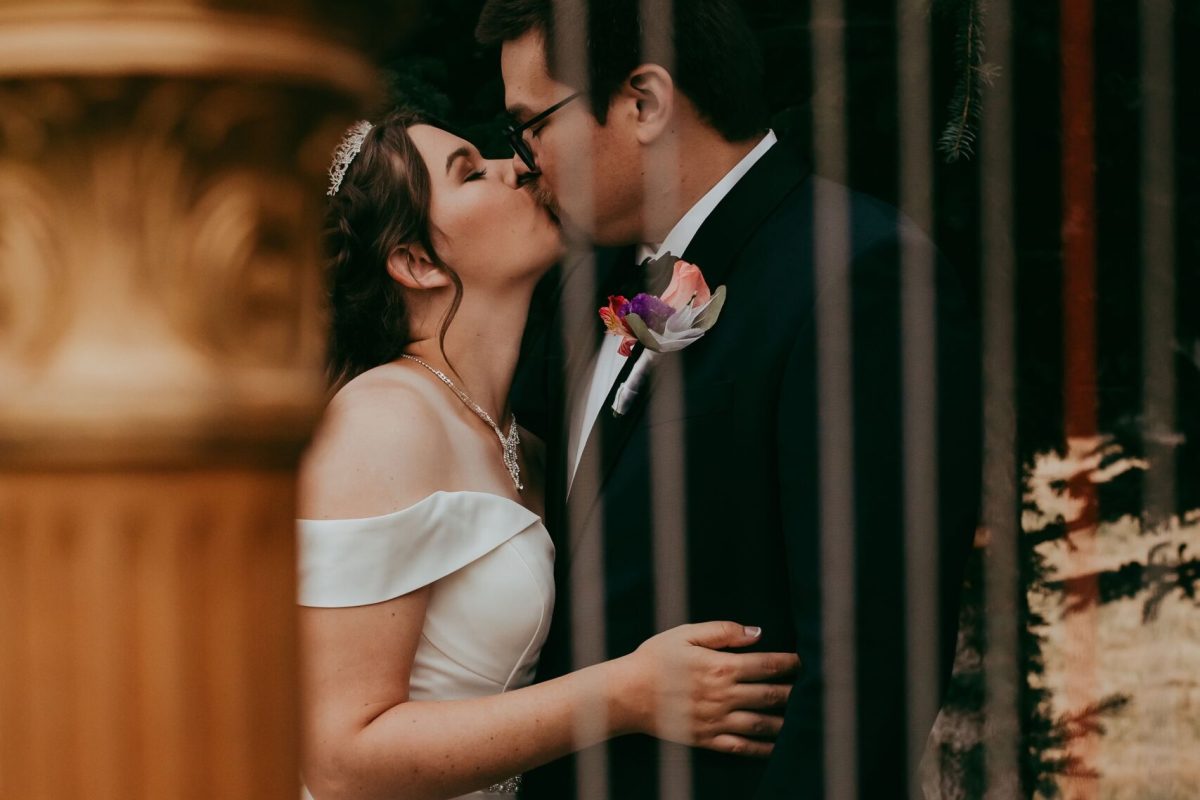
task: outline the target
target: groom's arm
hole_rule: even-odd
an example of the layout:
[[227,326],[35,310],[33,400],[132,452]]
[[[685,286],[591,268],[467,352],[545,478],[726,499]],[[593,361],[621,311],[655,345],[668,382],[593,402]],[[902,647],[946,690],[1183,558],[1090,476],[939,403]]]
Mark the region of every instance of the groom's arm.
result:
[[[821,574],[820,437],[816,322],[799,330],[782,382],[779,409],[779,469],[783,524],[798,650],[804,668],[794,686],[783,729],[756,797],[820,798],[824,796],[824,695],[821,590],[823,580],[851,581],[855,602],[855,636],[856,776],[861,797],[902,796],[905,789],[909,725],[905,704],[905,569],[902,341],[899,244],[894,238],[880,242],[857,258],[851,268],[852,325],[851,397],[845,399],[853,420],[853,443],[839,455],[852,463],[855,565],[853,577]],[[957,593],[977,510],[978,473],[977,372],[974,330],[949,267],[939,262],[936,301],[938,327],[940,527],[922,534],[938,538],[942,655],[936,669],[941,683],[948,677],[957,617]],[[925,732],[932,720],[920,721]]]

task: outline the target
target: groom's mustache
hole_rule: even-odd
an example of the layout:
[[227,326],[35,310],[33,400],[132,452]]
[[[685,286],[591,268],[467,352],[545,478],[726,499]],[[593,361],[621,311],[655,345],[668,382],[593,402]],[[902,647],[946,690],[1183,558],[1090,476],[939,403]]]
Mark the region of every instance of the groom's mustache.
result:
[[559,210],[553,194],[545,184],[535,175],[523,177],[521,188],[525,189],[530,192],[535,201],[548,211],[555,220],[559,219]]

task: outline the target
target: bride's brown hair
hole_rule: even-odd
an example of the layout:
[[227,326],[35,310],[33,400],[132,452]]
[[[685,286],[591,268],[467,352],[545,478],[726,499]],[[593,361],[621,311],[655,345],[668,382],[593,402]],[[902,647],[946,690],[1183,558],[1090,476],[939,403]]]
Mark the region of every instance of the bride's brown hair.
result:
[[455,298],[439,330],[441,341],[461,302],[463,287],[458,275],[438,257],[432,238],[433,227],[430,219],[431,179],[423,159],[406,129],[419,123],[447,127],[418,112],[401,110],[389,114],[370,129],[327,209],[324,230],[331,320],[328,365],[330,384],[337,387],[369,369],[396,360],[410,341],[409,318],[402,287],[389,275],[387,264],[392,251],[404,245],[419,244],[437,266],[449,275],[455,287]]

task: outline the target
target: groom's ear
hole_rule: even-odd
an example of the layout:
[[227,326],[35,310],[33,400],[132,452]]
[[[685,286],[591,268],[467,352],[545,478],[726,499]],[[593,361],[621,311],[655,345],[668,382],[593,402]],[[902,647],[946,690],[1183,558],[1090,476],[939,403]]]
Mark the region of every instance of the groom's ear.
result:
[[388,273],[396,282],[407,288],[417,290],[428,290],[442,288],[451,284],[450,276],[431,259],[423,246],[415,244],[397,246],[390,252],[387,264]]
[[675,88],[673,79],[667,70],[656,64],[646,64],[640,66],[631,73],[627,83],[627,89],[636,103],[637,115],[637,135],[640,143],[648,144],[658,139],[670,125],[675,111]]

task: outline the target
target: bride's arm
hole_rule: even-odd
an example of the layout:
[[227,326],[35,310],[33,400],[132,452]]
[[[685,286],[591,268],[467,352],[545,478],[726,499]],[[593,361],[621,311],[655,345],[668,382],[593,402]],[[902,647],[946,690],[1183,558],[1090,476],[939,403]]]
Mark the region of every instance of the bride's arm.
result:
[[[778,679],[796,666],[791,654],[729,654],[707,648],[750,645],[756,638],[731,623],[707,623],[674,629],[651,639],[634,653],[544,683],[478,699],[433,702],[408,700],[409,677],[428,602],[428,587],[381,604],[343,609],[301,608],[306,714],[306,784],[316,800],[350,800],[446,798],[477,790],[611,736],[640,732],[728,752],[768,755],[772,744],[748,737],[776,735],[781,718],[742,709],[778,707],[786,702],[790,686],[739,681]],[[601,714],[602,725],[577,730],[574,711],[589,708]],[[659,726],[664,714],[676,719],[669,731]],[[659,681],[663,672],[676,678]]]
[[[301,608],[306,785],[317,800],[447,798],[479,789],[606,738],[634,731],[727,752],[766,756],[782,719],[762,711],[786,704],[791,681],[775,683],[796,669],[795,654],[718,652],[717,648],[750,646],[758,640],[739,625],[716,622],[682,626],[650,638],[632,654],[533,686],[479,699],[429,702],[408,700],[410,674],[426,613],[429,587],[378,604],[340,608]],[[452,481],[454,444],[420,396],[393,385],[361,383],[345,388],[331,406],[301,472],[301,516],[310,519],[344,519],[375,516],[403,508]],[[575,712],[599,710],[604,723],[577,737]]]

